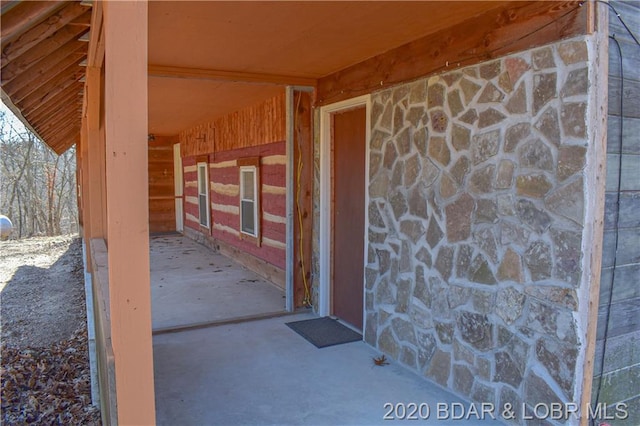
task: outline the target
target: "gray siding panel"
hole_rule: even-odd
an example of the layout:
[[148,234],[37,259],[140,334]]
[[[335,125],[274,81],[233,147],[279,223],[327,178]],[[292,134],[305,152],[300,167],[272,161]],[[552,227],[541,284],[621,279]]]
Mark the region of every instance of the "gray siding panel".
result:
[[[599,313],[593,395],[594,399],[598,388],[605,330],[605,319],[610,309],[607,344],[600,395],[600,401],[608,404],[625,403],[629,406],[629,417],[624,424],[640,424],[640,216],[640,71],[640,48],[632,40],[615,15],[611,12],[609,31],[621,43],[624,78],[624,93],[620,89],[621,78],[620,57],[614,42],[610,42],[609,99],[606,196],[605,207],[605,227]],[[629,27],[633,29],[640,28],[640,2],[617,2],[610,2],[618,11]],[[620,203],[618,212],[617,195],[620,168],[620,158],[622,167]],[[623,100],[623,123],[622,138],[620,132],[620,103],[621,95]],[[615,245],[616,231],[618,235],[618,249],[616,254]],[[608,306],[613,282],[612,305]],[[616,266],[614,280],[614,262]]]

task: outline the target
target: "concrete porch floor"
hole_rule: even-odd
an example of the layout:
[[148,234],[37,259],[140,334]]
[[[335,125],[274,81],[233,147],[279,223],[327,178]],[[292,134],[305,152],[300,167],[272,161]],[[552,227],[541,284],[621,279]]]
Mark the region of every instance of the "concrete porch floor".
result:
[[[446,424],[473,425],[487,422],[472,418],[468,420],[437,419],[436,407],[438,403],[461,403],[468,408],[470,404],[393,362],[383,367],[373,366],[372,358],[380,354],[362,341],[318,349],[286,326],[286,322],[315,318],[312,314],[304,313],[256,321],[222,325],[154,336],[154,360],[157,425],[372,425],[390,423],[382,418],[386,412],[385,403],[427,403],[431,409],[430,417],[420,424]],[[498,420],[489,420],[500,425]]]
[[152,324],[154,332],[171,329],[248,316],[255,316],[285,311],[285,295],[283,291],[236,262],[188,238],[178,234],[150,236],[151,291],[152,305]]

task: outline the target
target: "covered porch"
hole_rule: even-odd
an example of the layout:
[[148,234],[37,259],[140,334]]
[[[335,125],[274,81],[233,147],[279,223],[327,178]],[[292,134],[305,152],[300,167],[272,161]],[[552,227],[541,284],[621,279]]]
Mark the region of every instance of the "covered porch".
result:
[[[80,205],[88,272],[92,274],[103,419],[106,424],[149,424],[216,420],[220,411],[228,423],[346,423],[379,422],[386,402],[460,402],[443,388],[476,401],[491,403],[577,402],[585,410],[591,394],[602,239],[604,147],[606,128],[598,113],[607,97],[598,51],[607,49],[602,10],[592,2],[325,2],[70,2],[49,3],[3,2],[3,99],[58,153],[77,144]],[[287,329],[279,318],[170,333],[178,329],[238,315],[226,301],[247,297],[212,275],[225,274],[226,262],[211,252],[196,259],[168,237],[148,237],[155,226],[180,232],[235,259],[281,287],[255,299],[255,312],[266,317],[284,296],[284,311],[310,306],[320,316],[350,314],[349,321],[363,332],[365,341],[319,351]],[[390,367],[373,369],[371,357],[381,352],[394,360]],[[323,400],[335,405],[338,414],[326,415]],[[253,283],[249,275],[233,276],[234,282]],[[352,404],[340,400],[371,391]],[[253,418],[239,417],[249,404]],[[182,291],[184,281],[198,291]],[[210,310],[212,298],[224,304]],[[344,268],[354,273],[337,279]],[[215,285],[199,287],[201,278]]]

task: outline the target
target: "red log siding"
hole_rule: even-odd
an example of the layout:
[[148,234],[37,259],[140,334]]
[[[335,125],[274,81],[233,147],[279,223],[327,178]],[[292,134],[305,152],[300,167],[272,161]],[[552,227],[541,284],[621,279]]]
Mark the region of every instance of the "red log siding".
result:
[[[209,169],[212,236],[282,269],[285,268],[286,227],[285,223],[286,207],[286,186],[285,141],[219,152],[209,155]],[[240,239],[239,202],[239,169],[235,163],[238,158],[257,156],[261,158],[260,176],[261,184],[260,216],[261,246],[252,241]],[[198,218],[196,157],[183,157],[185,191],[185,225],[200,232]]]

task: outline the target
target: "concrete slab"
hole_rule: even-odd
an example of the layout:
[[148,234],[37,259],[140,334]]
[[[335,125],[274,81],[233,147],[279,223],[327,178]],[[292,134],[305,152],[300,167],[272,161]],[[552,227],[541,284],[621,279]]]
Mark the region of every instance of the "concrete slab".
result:
[[285,307],[285,295],[283,291],[236,262],[182,235],[170,235],[154,236],[150,238],[152,321],[154,331],[255,315],[284,311]]
[[[363,341],[318,349],[286,326],[285,322],[313,318],[313,314],[298,314],[269,319],[154,336],[154,357],[157,425],[372,425],[390,423],[382,418],[389,410],[384,404],[422,404],[422,416],[428,405],[431,415],[419,424],[446,424],[469,425],[487,423],[472,417],[466,420],[447,419],[442,412],[438,420],[437,403],[450,408],[455,402],[468,411],[471,404],[395,363],[382,367],[373,366],[372,358],[380,355]],[[500,424],[498,411],[495,419],[489,422]],[[397,418],[400,412],[391,414]]]

